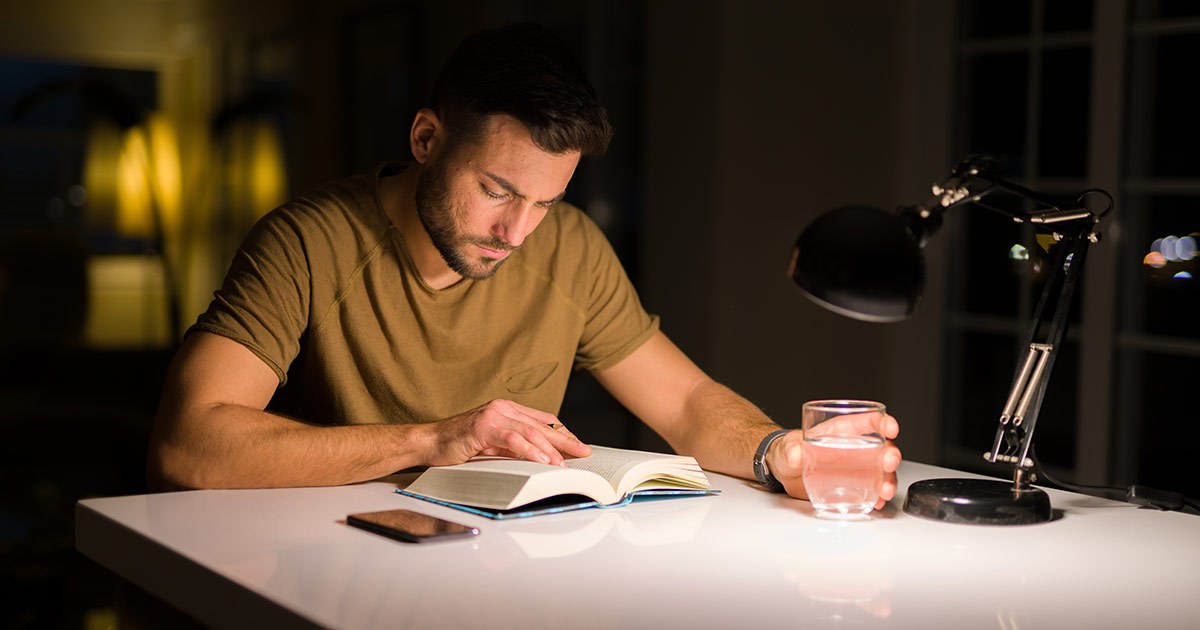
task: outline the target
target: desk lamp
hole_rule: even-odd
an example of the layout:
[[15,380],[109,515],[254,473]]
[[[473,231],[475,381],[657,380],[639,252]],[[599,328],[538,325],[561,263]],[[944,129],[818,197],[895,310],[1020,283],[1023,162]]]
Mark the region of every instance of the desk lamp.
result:
[[[1050,234],[1059,245],[1025,342],[1028,353],[1015,372],[1010,394],[1001,413],[992,449],[983,456],[990,463],[1013,467],[1013,481],[973,479],[931,479],[911,483],[903,509],[910,514],[948,522],[1005,525],[1031,524],[1048,521],[1053,517],[1047,493],[1031,486],[1035,463],[1031,454],[1032,438],[1053,365],[1066,332],[1073,294],[1081,274],[1089,245],[1100,241],[1095,226],[1113,209],[1113,198],[1098,188],[1083,191],[1065,208],[1058,201],[999,177],[997,161],[990,156],[969,156],[955,167],[946,181],[932,187],[933,197],[924,203],[899,207],[893,214],[873,207],[849,206],[835,209],[815,219],[797,238],[788,274],[810,300],[838,314],[869,322],[892,322],[904,319],[916,312],[924,286],[923,247],[942,224],[942,214],[953,208],[970,205],[987,208]],[[1011,210],[986,204],[982,200],[994,192],[1004,192],[1033,203],[1033,210]],[[1094,196],[1104,199],[1108,206],[1096,214],[1084,203]]]

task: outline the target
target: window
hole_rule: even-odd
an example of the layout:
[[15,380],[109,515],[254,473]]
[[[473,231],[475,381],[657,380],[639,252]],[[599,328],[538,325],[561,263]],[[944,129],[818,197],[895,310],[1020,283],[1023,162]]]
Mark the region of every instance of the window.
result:
[[[1200,496],[1200,481],[1185,468],[1186,448],[1200,440],[1200,413],[1183,395],[1200,374],[1200,290],[1195,252],[1200,229],[1200,121],[1184,92],[1190,87],[1191,66],[1200,55],[1200,5],[1186,2],[1107,2],[1047,0],[1002,3],[966,0],[961,3],[956,153],[988,153],[1001,158],[1003,176],[1032,189],[1068,200],[1087,188],[1102,187],[1116,198],[1116,211],[1099,227],[1105,239],[1090,252],[1065,345],[1061,348],[1034,435],[1039,457],[1049,469],[1079,483],[1140,483]],[[980,454],[990,446],[1015,368],[1052,253],[1030,228],[973,207],[958,211],[947,227],[954,232],[948,305],[944,451],[947,465],[1000,474]]]

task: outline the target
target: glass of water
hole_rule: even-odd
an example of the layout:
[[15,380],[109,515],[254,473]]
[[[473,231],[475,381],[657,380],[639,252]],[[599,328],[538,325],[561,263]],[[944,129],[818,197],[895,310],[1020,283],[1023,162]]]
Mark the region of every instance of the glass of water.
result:
[[879,499],[879,489],[883,481],[882,458],[886,442],[883,426],[887,408],[882,403],[858,400],[816,400],[803,404],[802,428],[804,432],[802,470],[804,485],[817,517],[844,520],[865,519]]

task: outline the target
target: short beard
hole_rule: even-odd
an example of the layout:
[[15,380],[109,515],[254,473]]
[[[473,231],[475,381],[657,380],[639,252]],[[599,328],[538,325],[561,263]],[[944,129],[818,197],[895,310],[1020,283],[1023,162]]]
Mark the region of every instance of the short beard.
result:
[[487,239],[470,239],[462,237],[457,228],[453,211],[450,205],[446,174],[443,160],[431,160],[422,166],[416,182],[415,200],[419,218],[433,244],[449,267],[463,277],[473,280],[483,280],[493,276],[507,258],[498,260],[484,257],[479,264],[470,264],[459,247],[469,244],[476,243],[490,249],[501,250],[511,250],[515,248],[495,238]]

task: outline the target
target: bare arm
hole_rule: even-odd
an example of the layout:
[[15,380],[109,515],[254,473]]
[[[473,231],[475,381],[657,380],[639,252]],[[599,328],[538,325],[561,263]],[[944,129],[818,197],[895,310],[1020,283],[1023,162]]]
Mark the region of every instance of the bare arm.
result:
[[560,451],[573,455],[586,455],[589,450],[567,431],[547,428],[558,420],[552,415],[500,399],[445,420],[423,425],[374,425],[314,426],[263,411],[279,383],[274,373],[260,358],[236,341],[211,333],[197,332],[188,336],[170,367],[151,437],[148,459],[148,478],[152,489],[337,485],[377,478],[411,466],[458,463],[478,454],[514,455],[555,464],[563,462]]
[[752,455],[765,434],[780,428],[750,402],[710,378],[660,331],[632,354],[613,367],[595,373],[597,380],[624,405],[663,437],[677,452],[694,456],[705,469],[753,479]]
[[[673,344],[663,333],[659,332],[631,355],[613,367],[594,373],[600,383],[633,413],[666,439],[677,452],[694,456],[705,469],[753,479],[753,454],[766,434],[781,428],[750,402],[709,377]],[[791,496],[806,498],[801,476],[802,433],[797,430],[774,442],[767,455],[767,466]],[[900,460],[899,450],[890,445],[883,463],[885,474],[879,507],[895,493],[895,470]],[[891,419],[887,437],[895,437],[899,426]]]

